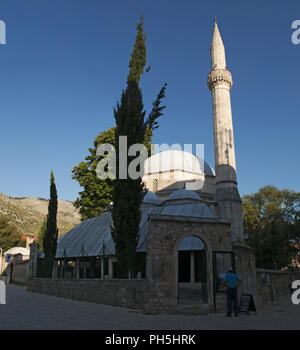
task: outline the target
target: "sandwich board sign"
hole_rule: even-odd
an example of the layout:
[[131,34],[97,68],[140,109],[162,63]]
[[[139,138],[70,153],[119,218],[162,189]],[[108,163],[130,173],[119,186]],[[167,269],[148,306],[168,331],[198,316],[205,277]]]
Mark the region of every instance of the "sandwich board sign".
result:
[[2,280],[0,280],[0,304],[6,304],[6,289],[5,282]]
[[244,312],[247,314],[249,314],[249,311],[253,311],[257,314],[256,309],[254,301],[253,295],[249,294],[242,294],[240,299],[240,303],[239,310],[241,313]]

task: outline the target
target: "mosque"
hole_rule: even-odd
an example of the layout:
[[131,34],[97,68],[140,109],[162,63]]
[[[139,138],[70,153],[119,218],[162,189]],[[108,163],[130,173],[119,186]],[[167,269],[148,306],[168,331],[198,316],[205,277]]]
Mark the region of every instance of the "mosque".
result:
[[[232,76],[226,66],[225,49],[216,21],[215,23],[211,47],[211,71],[208,75],[207,83],[212,96],[215,163],[215,171],[210,165],[189,152],[174,150],[165,151],[153,155],[145,161],[143,180],[148,190],[141,207],[142,216],[140,226],[140,234],[137,249],[141,262],[141,268],[133,277],[132,284],[137,295],[136,307],[140,306],[146,312],[176,312],[189,307],[200,312],[223,309],[225,305],[225,287],[222,279],[230,266],[243,278],[240,292],[255,294],[256,279],[254,252],[244,243],[242,204],[237,185],[234,138],[231,107],[230,90],[232,86]],[[99,217],[86,219],[58,240],[57,255],[57,263],[54,273],[55,278],[84,279],[101,279],[104,284],[116,278],[115,265],[116,260],[114,244],[110,231],[112,223],[111,212],[107,209],[101,213]],[[114,290],[114,285],[110,284],[111,292],[104,301],[98,296],[98,301],[110,304],[129,306],[128,302],[120,302],[128,299],[128,280],[118,284],[118,290]],[[116,294],[120,300],[111,300]],[[124,295],[120,296],[120,290],[124,290]],[[130,306],[135,303],[131,300]]]

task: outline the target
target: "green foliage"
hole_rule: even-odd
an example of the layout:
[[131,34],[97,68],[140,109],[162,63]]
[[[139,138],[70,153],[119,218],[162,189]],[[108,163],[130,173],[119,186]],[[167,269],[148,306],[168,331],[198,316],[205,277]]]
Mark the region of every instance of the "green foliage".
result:
[[[116,254],[118,258],[118,264],[123,267],[125,271],[132,270],[133,262],[137,244],[138,243],[139,227],[141,216],[140,206],[144,195],[144,189],[141,177],[135,180],[131,179],[128,175],[127,179],[120,179],[117,177],[114,182],[113,193],[112,197],[113,203],[112,217],[114,226],[112,229],[112,237],[115,243],[116,250]],[[142,143],[144,139],[145,134],[144,115],[141,91],[135,81],[129,81],[126,91],[122,95],[121,103],[116,106],[115,113],[115,117],[117,126],[115,133],[117,160],[117,175],[119,170],[118,162],[119,158],[119,136],[123,135],[127,135],[127,145],[128,149],[132,144]],[[134,157],[128,157],[127,163],[128,165]]]
[[47,228],[47,216],[43,221],[43,222],[40,228],[37,239],[37,243],[39,244],[39,248],[42,252],[43,248],[43,241]]
[[[127,80],[130,81],[134,81],[138,84],[139,84],[142,73],[143,74],[146,63],[147,58],[146,57],[146,47],[145,43],[146,37],[143,32],[143,16],[141,16],[140,21],[137,25],[136,27],[137,33],[133,51],[131,54],[131,58],[129,64],[130,71]],[[146,70],[149,71],[149,68]]]
[[98,134],[94,141],[93,147],[88,149],[90,154],[85,158],[85,161],[81,162],[72,169],[72,178],[76,180],[83,189],[83,191],[79,192],[79,196],[74,203],[75,207],[78,208],[81,215],[82,220],[89,218],[96,217],[108,206],[112,199],[112,192],[113,180],[109,179],[101,180],[97,177],[96,168],[98,163],[103,157],[98,156],[96,153],[98,147],[102,144],[108,143],[114,145],[115,141],[114,128],[111,128]]
[[135,265],[136,255],[136,248],[139,236],[139,227],[141,216],[140,206],[146,191],[141,178],[135,179],[131,179],[127,171],[128,175],[126,179],[119,179],[119,136],[127,136],[127,164],[130,164],[134,157],[128,157],[128,150],[132,145],[142,143],[147,137],[147,130],[153,130],[158,127],[157,118],[163,115],[162,111],[165,107],[160,106],[161,101],[165,96],[166,83],[162,88],[153,104],[152,110],[149,115],[146,121],[141,90],[139,86],[140,79],[146,64],[146,51],[145,40],[146,36],[143,33],[143,19],[142,16],[137,28],[136,40],[129,64],[130,69],[127,81],[127,88],[122,94],[121,101],[114,110],[114,114],[116,122],[115,137],[115,144],[117,164],[117,177],[114,181],[114,185],[112,195],[113,205],[112,216],[113,222],[112,233],[112,237],[115,243],[116,253],[118,260],[118,270],[121,275],[121,271],[132,274]]
[[18,246],[22,246],[23,247],[25,246],[25,242],[22,238],[15,225],[10,223],[8,217],[4,215],[0,215],[0,248],[2,248],[3,252],[3,253],[11,248]]
[[153,130],[158,128],[159,126],[157,120],[159,117],[163,115],[162,111],[166,108],[166,106],[162,106],[160,105],[163,98],[165,98],[165,93],[167,84],[165,83],[161,90],[159,92],[156,99],[153,103],[153,107],[145,123],[147,130]]
[[262,188],[256,193],[243,196],[244,227],[249,236],[249,244],[255,249],[256,260],[257,266],[263,268],[272,268],[279,269],[290,265],[293,258],[296,258],[298,251],[295,244],[299,243],[300,233],[300,193],[289,190],[280,190],[273,186],[269,185]]
[[[112,232],[118,258],[118,270],[121,275],[133,269],[135,265],[135,251],[138,240],[139,226],[141,214],[140,207],[145,191],[141,178],[134,180],[129,178],[125,180],[119,179],[108,179],[102,180],[97,177],[96,171],[98,163],[104,158],[97,155],[97,148],[102,144],[107,143],[115,145],[117,162],[116,166],[118,175],[119,143],[119,136],[127,136],[127,151],[132,144],[145,143],[149,156],[151,152],[151,141],[153,134],[153,130],[158,128],[157,119],[162,116],[165,106],[161,106],[161,101],[165,96],[166,84],[162,87],[153,103],[152,109],[146,120],[143,108],[142,93],[139,87],[140,78],[146,64],[146,54],[145,37],[143,33],[143,17],[137,26],[137,33],[136,40],[129,64],[130,69],[127,81],[127,88],[122,94],[121,101],[114,110],[114,114],[117,126],[99,134],[95,140],[93,148],[89,149],[90,154],[81,162],[73,168],[72,176],[83,188],[75,202],[75,206],[79,209],[82,219],[98,216],[103,209],[113,200],[113,210],[112,214],[114,225]],[[134,157],[128,157],[126,164],[130,164]]]
[[57,246],[58,231],[57,224],[57,205],[58,207],[57,192],[53,173],[51,170],[50,187],[50,198],[48,208],[48,212],[46,226],[46,230],[44,234],[43,241],[43,250],[45,255],[44,262],[45,262],[44,267],[44,271],[45,277],[51,277]]
[[[113,180],[109,179],[102,180],[97,177],[96,169],[97,165],[103,158],[103,157],[96,154],[98,147],[102,144],[109,143],[107,144],[115,145],[115,127],[98,134],[94,141],[92,148],[89,148],[89,154],[85,159],[85,161],[81,162],[72,169],[72,178],[76,180],[83,189],[79,194],[79,196],[75,201],[74,206],[79,209],[82,220],[89,218],[97,217],[110,203],[112,199]],[[143,142],[147,149],[149,155],[151,152],[151,144],[153,132],[147,128],[144,140]]]

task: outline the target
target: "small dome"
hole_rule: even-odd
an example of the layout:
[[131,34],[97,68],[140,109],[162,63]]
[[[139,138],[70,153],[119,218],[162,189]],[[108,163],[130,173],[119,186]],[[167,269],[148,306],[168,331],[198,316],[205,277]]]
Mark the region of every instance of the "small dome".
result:
[[156,173],[161,172],[167,172],[173,170],[181,170],[187,172],[198,174],[203,174],[213,176],[215,175],[213,170],[208,163],[189,152],[178,150],[168,150],[155,154],[147,159],[144,164],[144,174]]
[[180,189],[173,192],[168,196],[166,200],[173,200],[186,199],[190,199],[198,201],[202,201],[202,199],[199,194],[194,191],[190,190],[182,189]]
[[146,195],[144,196],[143,203],[158,205],[160,205],[162,202],[158,196],[152,192],[148,191]]

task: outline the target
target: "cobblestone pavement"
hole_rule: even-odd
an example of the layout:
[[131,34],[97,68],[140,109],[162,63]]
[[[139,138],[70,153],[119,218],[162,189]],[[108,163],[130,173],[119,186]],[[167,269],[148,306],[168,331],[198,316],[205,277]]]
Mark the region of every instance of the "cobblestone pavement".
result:
[[220,329],[224,330],[237,329],[300,329],[300,305],[293,305],[288,297],[284,298],[281,306],[277,305],[270,306],[265,310],[255,314],[246,315],[242,314],[237,317],[227,318],[224,314],[218,313],[201,316],[163,315],[146,315],[136,311],[123,308],[65,299],[34,293],[28,293],[24,287],[9,284],[7,288],[7,305],[0,305],[1,316],[0,321],[0,330],[7,329],[63,329],[83,329],[120,330],[125,329],[129,330],[144,329],[150,330],[167,329],[173,329],[177,330],[184,329],[196,330],[205,329]]

